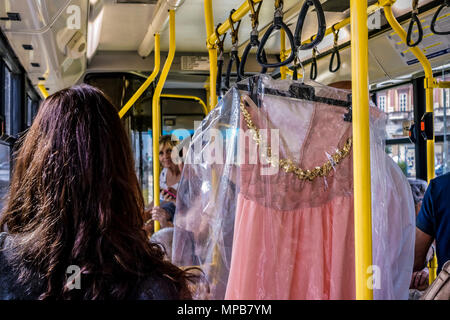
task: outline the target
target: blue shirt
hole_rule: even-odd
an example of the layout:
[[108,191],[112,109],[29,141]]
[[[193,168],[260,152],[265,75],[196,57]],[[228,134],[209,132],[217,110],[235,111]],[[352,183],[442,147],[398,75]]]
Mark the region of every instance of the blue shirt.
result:
[[436,252],[438,263],[438,267],[437,272],[439,273],[446,261],[450,260],[450,173],[448,173],[432,180],[428,187],[424,197],[421,209],[416,220],[416,226],[425,233],[433,237],[436,241]]

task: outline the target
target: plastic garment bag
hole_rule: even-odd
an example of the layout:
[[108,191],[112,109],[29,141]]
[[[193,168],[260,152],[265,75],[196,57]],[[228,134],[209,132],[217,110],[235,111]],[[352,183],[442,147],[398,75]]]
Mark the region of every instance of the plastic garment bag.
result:
[[[355,261],[354,256],[352,123],[342,120],[348,109],[339,106],[328,104],[328,100],[346,101],[349,92],[312,83],[316,95],[325,98],[322,102],[291,98],[272,92],[288,92],[293,80],[274,80],[268,76],[258,76],[256,94],[231,88],[218,105],[205,119],[196,131],[185,154],[185,164],[178,192],[172,259],[177,266],[200,266],[205,274],[203,282],[197,286],[195,294],[196,299],[355,299]],[[373,286],[375,299],[407,299],[413,264],[414,226],[414,205],[409,184],[400,169],[385,153],[384,141],[386,120],[384,114],[371,106],[371,163],[372,185],[373,279],[368,285]]]

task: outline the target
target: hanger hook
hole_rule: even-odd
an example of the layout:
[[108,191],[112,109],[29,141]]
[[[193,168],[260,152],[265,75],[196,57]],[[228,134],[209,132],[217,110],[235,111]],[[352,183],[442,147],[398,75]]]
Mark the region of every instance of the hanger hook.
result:
[[299,53],[300,49],[298,47],[297,52],[296,56],[295,54],[294,62],[294,66],[297,70],[299,64],[302,70],[302,85],[304,82],[305,74],[305,70],[304,66],[302,62],[299,58]]

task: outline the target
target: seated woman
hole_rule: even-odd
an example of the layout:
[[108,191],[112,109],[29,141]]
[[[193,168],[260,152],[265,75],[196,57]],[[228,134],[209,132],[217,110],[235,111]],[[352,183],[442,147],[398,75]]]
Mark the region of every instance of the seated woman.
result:
[[188,286],[191,275],[163,259],[164,253],[158,245],[149,242],[144,229],[144,201],[134,169],[133,158],[129,141],[115,108],[98,89],[85,85],[81,85],[55,93],[44,101],[31,128],[25,137],[18,152],[7,202],[0,223],[0,254],[0,299],[178,299],[191,297]]

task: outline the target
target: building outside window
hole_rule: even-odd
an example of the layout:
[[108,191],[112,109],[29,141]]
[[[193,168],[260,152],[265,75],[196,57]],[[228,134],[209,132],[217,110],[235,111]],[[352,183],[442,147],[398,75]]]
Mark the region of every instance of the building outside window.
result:
[[379,98],[379,109],[382,109],[380,110],[385,111],[386,107],[386,96],[384,95],[380,95]]
[[406,111],[407,109],[407,94],[405,93],[400,93],[399,96],[399,103],[400,111]]

